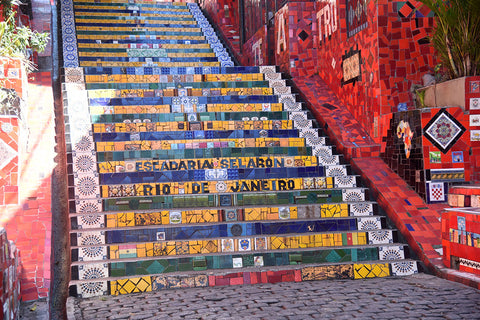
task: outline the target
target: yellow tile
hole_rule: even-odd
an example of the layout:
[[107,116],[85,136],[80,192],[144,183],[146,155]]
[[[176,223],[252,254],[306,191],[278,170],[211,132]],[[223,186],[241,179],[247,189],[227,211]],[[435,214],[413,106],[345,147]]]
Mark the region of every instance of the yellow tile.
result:
[[114,246],[116,245],[109,247],[109,251],[110,259],[119,259],[119,246]]

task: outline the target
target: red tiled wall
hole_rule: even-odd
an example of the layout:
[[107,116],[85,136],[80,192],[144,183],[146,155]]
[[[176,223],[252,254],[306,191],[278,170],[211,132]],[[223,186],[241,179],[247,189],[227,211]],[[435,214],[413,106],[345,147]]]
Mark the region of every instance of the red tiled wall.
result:
[[480,139],[478,135],[480,135],[480,76],[475,77],[470,77],[466,78],[465,89],[465,106],[469,113],[469,122],[470,136],[467,137],[470,139],[469,145],[471,146],[470,169],[471,182],[480,183]]
[[257,31],[254,36],[249,39],[243,46],[242,65],[247,65],[251,66],[260,65],[266,65],[268,60],[267,47],[268,47],[266,26],[265,26]]
[[19,316],[20,298],[20,283],[19,279],[20,269],[20,262],[19,253],[12,241],[8,241],[5,229],[0,227],[0,304],[0,319],[15,319]]
[[290,73],[290,53],[289,20],[289,6],[285,4],[275,15],[275,44],[274,48],[275,58],[275,64],[279,66],[281,72]]
[[54,135],[53,98],[51,88],[51,77],[49,72],[38,72],[30,76],[30,83],[22,82],[22,87],[17,90],[21,92],[28,92],[28,96],[24,94],[25,101],[20,119],[16,116],[0,116],[0,138],[2,144],[8,144],[16,153],[15,157],[5,157],[5,150],[0,157],[0,163],[7,163],[0,168],[0,226],[4,226],[7,231],[10,240],[14,242],[19,251],[22,272],[20,278],[22,300],[29,301],[48,296],[50,283],[51,231],[52,224],[51,207],[51,174],[54,164]]
[[459,211],[446,211],[442,213],[442,235],[443,257],[444,264],[448,267],[450,267],[452,263],[452,256],[460,258],[464,258],[469,260],[469,265],[460,263],[459,270],[473,273],[480,274],[480,214],[477,212]]
[[205,0],[199,1],[199,5],[207,12],[209,16],[217,26],[220,26],[219,30],[222,34],[229,47],[232,48],[233,52],[237,59],[241,60],[241,54],[240,31],[239,4],[238,0]]

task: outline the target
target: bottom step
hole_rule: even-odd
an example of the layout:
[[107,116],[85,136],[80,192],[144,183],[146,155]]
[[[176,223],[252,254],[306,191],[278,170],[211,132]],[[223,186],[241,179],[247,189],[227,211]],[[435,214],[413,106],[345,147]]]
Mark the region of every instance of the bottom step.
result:
[[322,265],[312,265],[290,266],[283,268],[254,268],[244,269],[240,272],[233,272],[232,268],[221,272],[193,272],[177,274],[165,274],[126,278],[111,278],[107,280],[97,281],[93,278],[88,280],[78,280],[70,282],[70,295],[84,298],[103,295],[116,295],[155,291],[178,288],[208,287],[230,285],[256,284],[261,283],[294,282],[335,279],[360,279],[393,276],[404,276],[418,273],[417,261],[402,260],[379,263],[375,263]]

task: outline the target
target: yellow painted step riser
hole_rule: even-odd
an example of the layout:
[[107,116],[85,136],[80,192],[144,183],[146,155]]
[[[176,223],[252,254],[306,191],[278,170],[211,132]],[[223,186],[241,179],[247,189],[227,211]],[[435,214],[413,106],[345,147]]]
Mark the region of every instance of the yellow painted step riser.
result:
[[[211,209],[206,209],[202,210],[195,210],[177,211],[170,218],[170,211],[166,211],[146,213],[126,212],[106,215],[106,228],[117,228],[143,226],[158,225],[176,225],[181,224],[214,223],[219,222],[219,216],[223,215],[223,210],[227,216],[228,211],[234,211],[236,215],[235,209],[231,210]],[[245,208],[243,211],[244,221],[272,221],[281,219],[285,221],[294,220],[298,218],[298,208],[293,206],[291,207]],[[349,216],[347,204],[322,204],[320,211],[320,218],[337,218]],[[178,218],[178,212],[181,216],[181,222]]]
[[[94,124],[94,133],[127,132],[131,133],[134,132],[150,132],[181,131],[194,130],[189,128],[189,122],[186,121],[182,122],[137,123]],[[253,121],[248,121],[198,121],[203,129],[207,128],[207,123],[212,123],[212,127],[207,130],[219,130],[223,131],[228,130],[279,130],[294,129],[293,125],[293,121],[289,120],[267,121]]]
[[[75,12],[75,16],[92,16],[111,17],[109,16],[115,17],[119,16],[126,17],[135,17],[137,16],[133,16],[129,13],[125,13],[117,12],[113,13],[109,12],[96,12],[86,11],[76,10]],[[167,18],[174,17],[172,18],[181,17],[190,18],[194,17],[192,15],[178,14],[170,14],[148,13],[143,13],[142,12],[141,17],[158,17]]]
[[[78,55],[81,57],[132,57],[127,53],[129,52],[88,52],[80,51],[79,49]],[[212,52],[208,53],[177,53],[169,52],[171,53],[167,53],[167,57],[172,58],[198,57],[215,57],[215,53]],[[138,50],[142,50],[140,49],[135,49]]]
[[204,143],[210,144],[214,147],[215,142],[228,142],[230,147],[240,148],[249,147],[305,147],[305,138],[246,138],[244,139],[218,139],[214,141],[205,139],[199,139],[194,142],[191,140],[147,141],[145,140],[141,141],[103,142],[96,142],[96,148],[97,152],[121,151],[130,150],[177,150],[171,146],[173,145],[184,144],[186,149],[190,149],[199,148],[199,144]]
[[[120,44],[118,43],[79,43],[77,48],[93,48],[97,49],[99,48],[122,49],[130,49],[131,45],[127,43]],[[210,49],[209,44],[160,44],[158,48],[165,49]],[[141,46],[141,43],[136,46]],[[145,42],[149,42],[146,39]]]
[[[284,250],[314,248],[335,247],[340,247],[344,246],[342,234],[338,233],[332,233],[328,234],[315,234],[307,236],[299,236],[281,237],[277,236],[263,237],[246,237],[239,239],[224,239],[202,240],[178,241],[170,241],[140,244],[136,245],[112,246],[109,247],[110,259],[121,259],[123,255],[131,256],[135,254],[137,258],[164,256],[174,256],[192,254],[235,253],[245,253],[254,250]],[[352,245],[366,245],[366,232],[347,232],[348,243]],[[250,250],[242,250],[239,242],[245,239],[250,239]]]
[[153,63],[150,65],[144,62],[121,62],[99,61],[96,62],[92,61],[84,61],[80,62],[80,67],[141,67],[147,66],[170,67],[219,67],[221,62],[205,62],[201,63],[197,62],[163,62]]
[[191,25],[195,25],[198,23],[195,21],[187,21],[165,20],[150,20],[140,19],[136,20],[132,19],[127,20],[119,19],[92,19],[76,18],[75,21],[77,23],[107,23],[120,24],[118,25],[125,24],[142,24],[146,23],[153,24],[168,24]]
[[[129,5],[113,6],[105,6],[85,5],[74,5],[75,10],[85,9],[90,10],[90,9],[117,10],[125,10],[129,7],[131,7]],[[189,9],[170,9],[150,7],[140,7],[141,12],[142,11],[156,11],[177,12],[189,12]],[[188,15],[186,16],[190,16],[192,15]]]
[[[163,80],[166,76],[167,82],[174,82],[174,75],[134,75],[117,74],[113,75],[85,75],[85,83],[107,83],[114,82],[137,83],[166,82]],[[264,81],[264,74],[260,73],[252,73],[250,74],[211,74],[201,75],[197,74],[191,75],[180,75],[182,82],[222,82],[245,81]]]
[[[80,1],[74,1],[75,4],[75,2],[92,3],[116,3],[120,4],[123,3],[128,4],[132,3],[128,0],[82,0]],[[162,1],[144,0],[135,0],[136,5],[137,4],[154,4],[158,3],[160,5],[164,3]],[[181,2],[167,2],[168,5],[177,6],[186,8],[186,4]]]
[[202,32],[202,28],[186,28],[164,27],[107,27],[85,26],[77,26],[76,29],[78,31],[97,31],[110,32],[114,31],[116,32],[121,31],[130,32],[137,31],[154,32],[152,31],[159,32],[173,32],[177,33],[184,32],[195,32],[199,33]]
[[[88,99],[103,98],[117,98],[140,97],[144,97],[146,92],[152,93],[156,92],[152,89],[129,89],[125,90],[103,89],[97,90],[88,90]],[[244,96],[245,95],[273,95],[273,88],[263,88],[219,88],[192,89],[192,96],[195,92],[198,94],[194,96],[202,96],[203,90],[220,92],[220,95],[228,95],[234,93]],[[163,91],[163,96],[174,96],[174,89],[159,89]]]
[[[130,40],[132,35],[85,35],[77,34],[77,39],[98,40]],[[205,40],[205,36],[189,36],[171,35],[167,36],[161,35],[156,35],[154,36],[146,36],[146,42],[150,39],[165,40]],[[136,40],[144,39],[137,35],[135,38]]]
[[[145,105],[137,106],[134,105],[130,106],[90,106],[90,115],[117,114],[138,114],[161,113],[171,113],[171,105]],[[265,110],[266,106],[268,106],[268,111],[278,112],[283,110],[283,105],[280,103],[273,103],[271,104],[208,104],[206,108],[206,112],[260,112]],[[193,108],[193,112],[198,112],[195,106]],[[180,112],[187,112],[183,107]]]

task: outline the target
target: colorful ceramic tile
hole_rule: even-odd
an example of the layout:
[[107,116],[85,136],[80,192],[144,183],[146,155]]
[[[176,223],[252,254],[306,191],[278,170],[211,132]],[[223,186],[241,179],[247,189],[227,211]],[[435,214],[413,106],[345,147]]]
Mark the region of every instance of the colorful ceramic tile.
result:
[[256,237],[255,240],[255,250],[268,250],[267,239],[269,238],[265,237]]
[[470,110],[480,110],[480,98],[470,98],[469,100],[469,104]]
[[240,238],[242,239],[238,239],[238,250],[241,251],[251,251],[252,249],[252,243],[251,239],[247,238]]
[[456,142],[466,130],[464,126],[456,119],[445,109],[441,109],[427,124],[423,129],[425,137],[429,140],[438,148],[445,154]]
[[441,163],[441,152],[439,151],[430,151],[429,153],[429,157],[430,163]]
[[221,244],[222,252],[233,252],[235,251],[234,240],[232,239],[221,239]]
[[254,256],[254,266],[257,267],[263,267],[264,265],[264,261],[263,256]]
[[169,214],[169,218],[170,224],[178,224],[182,222],[182,213],[179,211],[170,211]]
[[428,191],[427,196],[428,196],[427,200],[430,202],[443,202],[447,201],[446,196],[446,187],[444,182],[427,182],[427,189]]
[[452,163],[462,163],[464,162],[463,151],[452,151]]
[[361,279],[377,277],[383,277],[390,276],[390,271],[389,264],[387,263],[385,264],[354,264],[354,278],[357,279]]
[[404,250],[403,246],[388,246],[384,247],[379,247],[379,259],[382,260],[400,260],[405,259]]
[[240,257],[235,257],[237,258],[232,258],[233,262],[233,268],[242,268],[243,266],[243,259]]
[[393,276],[406,276],[418,273],[418,266],[416,261],[401,261],[399,262],[395,262],[391,263],[392,273]]

